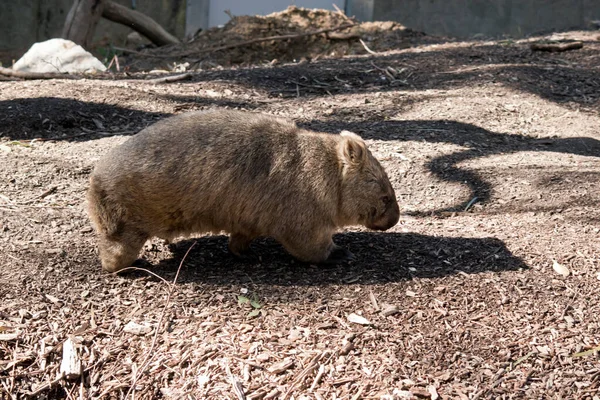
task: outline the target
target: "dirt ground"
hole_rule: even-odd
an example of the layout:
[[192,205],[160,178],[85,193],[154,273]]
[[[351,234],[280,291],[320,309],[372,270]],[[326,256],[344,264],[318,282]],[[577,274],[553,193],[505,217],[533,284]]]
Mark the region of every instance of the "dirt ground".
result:
[[[80,80],[0,81],[0,398],[78,399],[82,398],[117,399],[125,398],[248,399],[600,399],[600,130],[600,45],[595,32],[569,32],[559,36],[585,41],[582,49],[559,53],[531,52],[528,41],[423,42],[369,54],[214,68],[193,72],[189,80],[163,84],[148,83],[141,72]],[[352,226],[334,238],[354,253],[357,260],[327,269],[294,261],[276,242],[265,238],[254,243],[259,263],[240,262],[226,251],[226,236],[198,236],[168,246],[156,239],[146,245],[142,257],[152,265],[119,276],[102,273],[83,202],[89,174],[99,157],[147,125],[171,114],[215,107],[227,107],[287,116],[305,127],[330,132],[346,129],[363,135],[388,172],[403,212],[399,224],[383,234]],[[76,344],[84,374],[72,380],[57,379],[66,339]],[[122,59],[125,66],[148,61],[147,57]],[[170,68],[166,60],[153,59],[155,69]],[[357,324],[352,313],[367,320]]]

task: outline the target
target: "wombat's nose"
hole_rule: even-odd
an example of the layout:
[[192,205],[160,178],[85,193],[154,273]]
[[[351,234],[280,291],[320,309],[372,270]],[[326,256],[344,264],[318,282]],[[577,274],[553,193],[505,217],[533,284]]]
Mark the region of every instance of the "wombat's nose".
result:
[[398,223],[400,214],[399,207],[398,203],[394,200],[389,206],[385,212],[380,216],[380,218],[374,221],[369,225],[366,226],[370,229],[384,231],[392,227]]

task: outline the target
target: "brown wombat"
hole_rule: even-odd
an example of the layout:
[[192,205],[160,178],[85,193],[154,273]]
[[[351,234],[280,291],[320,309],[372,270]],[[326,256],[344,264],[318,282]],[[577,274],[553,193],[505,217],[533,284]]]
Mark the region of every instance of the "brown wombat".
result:
[[365,142],[355,134],[345,131],[339,135],[313,132],[298,128],[293,122],[272,116],[240,111],[220,110],[188,113],[168,118],[146,128],[106,155],[97,165],[91,176],[88,197],[88,212],[98,234],[100,257],[104,270],[113,272],[129,266],[135,261],[146,240],[154,236],[168,240],[193,233],[228,232],[230,251],[239,257],[248,251],[251,241],[260,236],[269,236],[277,240],[294,256],[302,261],[318,263],[336,262],[351,258],[351,254],[332,243],[332,236],[339,227],[359,224],[375,230],[386,230],[398,222],[399,210],[394,191],[383,168],[367,148]]

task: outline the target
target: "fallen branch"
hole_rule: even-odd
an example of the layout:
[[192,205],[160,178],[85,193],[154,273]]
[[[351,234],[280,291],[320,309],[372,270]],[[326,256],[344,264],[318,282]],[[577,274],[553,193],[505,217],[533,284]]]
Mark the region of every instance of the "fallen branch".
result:
[[14,70],[10,68],[0,67],[0,75],[16,78],[23,79],[81,79],[80,76],[61,73],[47,73],[29,72]]
[[135,30],[145,36],[155,44],[159,46],[171,44],[177,44],[181,42],[178,39],[166,31],[164,28],[151,18],[137,11],[133,10],[111,1],[104,1],[102,12],[102,17],[114,22],[122,24]]
[[583,47],[583,42],[579,41],[573,41],[575,42],[557,43],[534,43],[530,46],[533,51],[561,52],[572,50],[579,49]]

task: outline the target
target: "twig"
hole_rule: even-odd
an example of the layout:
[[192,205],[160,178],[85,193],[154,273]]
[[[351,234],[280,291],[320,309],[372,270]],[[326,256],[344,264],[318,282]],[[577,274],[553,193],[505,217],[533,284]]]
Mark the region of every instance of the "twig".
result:
[[246,398],[244,391],[243,385],[236,378],[232,373],[229,367],[229,365],[226,365],[226,371],[229,378],[231,384],[233,388],[234,392],[239,400],[245,400]]
[[0,75],[17,78],[24,79],[81,79],[81,76],[59,73],[46,73],[30,72],[20,71],[4,67],[0,67]]
[[117,72],[120,72],[120,67],[118,59],[118,56],[115,54],[111,60],[108,66],[107,65],[107,70],[110,70],[114,62]]
[[574,42],[560,43],[534,43],[530,45],[531,49],[535,51],[562,52],[570,50],[579,49],[583,47],[583,42],[579,41]]
[[345,13],[345,12],[340,9],[334,2],[332,5],[340,15],[344,17],[347,21],[351,21],[351,20]]
[[313,392],[314,390],[321,380],[325,372],[325,366],[322,364],[321,364],[317,373],[309,390],[309,392]]
[[466,212],[478,201],[478,197],[473,197],[468,203],[464,209],[464,212]]
[[234,356],[232,356],[232,358],[257,369],[263,370],[267,369],[263,366],[258,364],[240,357]]
[[147,269],[138,267],[128,267],[121,269],[111,274],[115,275],[124,271],[133,270],[137,270],[145,272],[152,275],[162,281],[167,285],[169,285],[169,282],[157,274]]
[[64,378],[64,374],[61,373],[61,374],[57,376],[57,378],[41,386],[34,391],[26,394],[27,397],[34,397],[43,391],[49,389],[53,387],[57,384]]
[[172,58],[175,56],[169,55],[170,56],[165,55],[161,55],[142,52],[126,48],[118,47],[113,45],[113,49],[121,52],[127,54],[132,54],[145,57],[152,58],[156,58],[167,59]]
[[289,395],[291,395],[298,385],[302,384],[303,380],[311,373],[316,369],[319,364],[318,361],[322,354],[316,354],[312,359],[308,366],[298,375],[290,385],[289,389],[285,393],[282,398],[283,400],[287,399]]
[[359,39],[359,41],[367,52],[373,55],[377,55],[377,52],[374,51],[370,49],[362,39]]
[[151,79],[144,82],[154,83],[153,84],[169,83],[184,80],[192,76],[192,73],[188,72],[182,74],[164,77]]
[[197,242],[194,242],[188,249],[180,263],[172,283],[170,285],[170,289],[163,309],[156,327],[150,348],[147,353],[146,357],[135,375],[133,380],[124,398],[127,399],[135,390],[136,384],[139,378],[143,374],[149,363],[154,355],[154,349],[158,336],[159,331],[163,320],[170,303],[170,300],[174,291],[177,280],[182,266],[188,255]]

